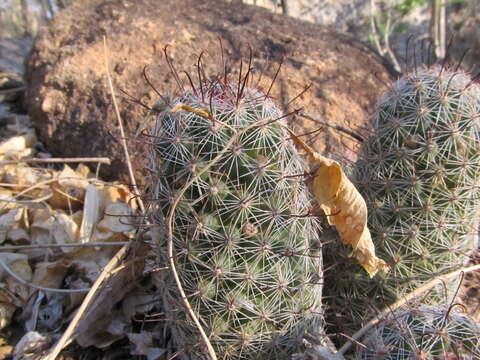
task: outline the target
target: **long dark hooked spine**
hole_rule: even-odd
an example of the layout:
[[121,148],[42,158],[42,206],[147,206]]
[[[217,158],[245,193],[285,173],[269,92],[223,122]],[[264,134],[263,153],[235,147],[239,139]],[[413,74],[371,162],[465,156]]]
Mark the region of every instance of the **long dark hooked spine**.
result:
[[197,69],[198,81],[200,89],[201,94],[202,102],[205,102],[203,83],[207,80],[204,78],[202,78],[202,73],[201,62],[204,51],[202,51],[198,57],[197,62]]
[[195,95],[196,96],[198,97],[198,93],[195,86],[194,85],[193,81],[190,75],[187,71],[183,71],[183,72],[186,76],[189,82],[193,92]]
[[280,62],[276,72],[268,89],[265,95],[265,98],[268,98],[271,90],[272,90],[274,84],[278,76],[284,61],[284,57],[283,56]]
[[169,45],[166,45],[164,48],[164,53],[166,61],[175,80],[181,92],[185,92],[184,84],[183,83],[179,77],[178,73],[174,66],[171,60],[168,55],[168,51],[167,50]]
[[119,88],[119,91],[127,96],[125,99],[143,107],[144,108],[150,111],[153,109],[147,105],[140,100],[134,97],[122,88]]
[[149,66],[145,65],[142,70],[142,74],[145,80],[150,87],[160,98],[163,102],[169,106],[171,106],[171,105],[168,99],[163,96],[156,88],[150,80],[146,72],[148,67]]
[[447,60],[454,37],[454,34],[452,34],[447,44],[445,56],[442,60],[442,62],[441,69],[439,73],[439,77],[440,77],[447,63]]
[[288,108],[291,103],[292,103],[303,95],[312,87],[312,83],[311,83],[307,85],[306,85],[302,91],[300,92],[294,97],[286,103],[285,107]]

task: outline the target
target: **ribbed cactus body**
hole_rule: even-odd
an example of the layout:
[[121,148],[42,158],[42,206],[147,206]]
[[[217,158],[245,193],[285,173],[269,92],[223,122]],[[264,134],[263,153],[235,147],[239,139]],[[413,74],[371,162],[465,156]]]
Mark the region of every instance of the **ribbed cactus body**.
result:
[[356,360],[451,360],[472,360],[480,358],[480,328],[477,322],[467,315],[457,312],[455,308],[428,306],[422,306],[416,309],[405,309],[396,311],[378,324],[368,333],[362,343],[365,347],[359,347],[355,356]]
[[[335,271],[340,274],[332,283],[329,294],[335,297],[338,309],[353,321],[350,332],[359,327],[366,314],[374,314],[373,308],[381,309],[435,276],[447,272],[464,264],[473,245],[475,226],[478,222],[480,166],[480,87],[470,82],[471,78],[464,74],[436,67],[428,69],[422,69],[406,75],[396,82],[390,92],[379,102],[373,124],[374,132],[363,144],[359,160],[355,165],[353,177],[359,190],[367,202],[369,213],[368,223],[378,256],[386,261],[391,267],[389,274],[379,274],[372,280],[348,258],[348,249],[342,249],[332,256],[346,271]],[[430,303],[435,303],[435,298],[429,298]]]
[[[152,164],[149,197],[154,198],[151,202],[153,219],[162,226],[176,198],[181,196],[173,216],[173,239],[176,267],[188,300],[221,359],[244,359],[289,358],[299,347],[304,333],[320,331],[322,326],[322,264],[318,221],[309,214],[311,201],[304,184],[304,167],[279,118],[283,115],[266,95],[252,88],[241,89],[235,84],[213,82],[202,86],[203,96],[191,90],[171,99],[169,106],[158,115],[155,128],[150,131],[152,142]],[[201,356],[203,347],[197,329],[186,312],[174,281],[167,275],[162,289],[167,317],[171,319],[172,338],[179,350]],[[168,264],[165,236],[160,243],[161,262]],[[186,111],[170,112],[177,104],[184,104]]]

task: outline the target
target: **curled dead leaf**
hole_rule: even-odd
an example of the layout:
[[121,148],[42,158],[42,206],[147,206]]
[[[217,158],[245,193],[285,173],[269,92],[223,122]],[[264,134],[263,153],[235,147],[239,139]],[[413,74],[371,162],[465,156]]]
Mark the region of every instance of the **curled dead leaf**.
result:
[[0,329],[2,329],[9,325],[11,322],[12,317],[16,309],[15,305],[14,305],[10,303],[0,302]]
[[53,195],[48,202],[53,208],[60,209],[71,209],[74,211],[79,210],[82,206],[84,199],[86,190],[89,183],[87,177],[89,174],[84,167],[78,167],[76,172],[66,164],[62,171],[56,174],[57,182],[52,183],[51,187],[53,191]]
[[295,143],[306,151],[311,162],[317,166],[312,184],[312,190],[319,205],[327,216],[329,224],[335,226],[344,244],[352,245],[353,251],[353,255],[372,278],[379,271],[387,272],[389,268],[385,262],[375,256],[375,248],[367,224],[367,209],[365,201],[361,195],[344,173],[339,163],[331,159],[325,157],[317,153],[289,130],[290,133]]
[[[17,207],[17,204],[13,202],[8,201],[11,200],[13,196],[13,192],[7,189],[0,188],[0,215],[6,212],[6,210],[11,209]],[[1,172],[0,174],[0,179],[1,177]],[[1,201],[3,200],[8,200],[6,201]]]
[[127,203],[133,208],[136,209],[136,202],[132,200],[134,196],[128,189],[125,185],[114,183],[110,185],[104,185],[100,192],[102,207],[104,210],[108,204],[120,202]]
[[[35,270],[34,270],[32,283],[43,287],[52,288],[60,288],[67,273],[68,269],[68,263],[63,260],[53,262],[40,262],[35,265]],[[31,292],[35,291],[33,288]]]
[[27,231],[23,228],[15,228],[15,227],[8,231],[6,238],[8,241],[14,244],[19,245],[30,244],[30,236]]

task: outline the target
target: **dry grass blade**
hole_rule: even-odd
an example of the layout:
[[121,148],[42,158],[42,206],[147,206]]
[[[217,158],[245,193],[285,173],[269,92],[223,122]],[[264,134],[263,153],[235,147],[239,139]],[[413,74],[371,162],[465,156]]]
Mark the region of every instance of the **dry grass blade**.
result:
[[[100,286],[107,277],[110,276],[111,272],[123,259],[130,248],[131,242],[129,242],[120,249],[105,267],[100,275],[97,279],[82,303],[74,317],[60,339],[55,345],[46,358],[46,360],[55,360],[65,346],[69,343],[74,332],[78,324],[97,292]],[[119,111],[109,70],[107,44],[106,37],[104,37],[104,46],[106,73],[117,118],[121,134],[121,139],[124,150],[131,183],[135,192],[138,194],[138,190],[134,176],[125,138],[123,127]],[[137,200],[142,213],[145,213],[145,208],[141,199],[137,196]]]
[[12,164],[21,163],[86,163],[90,162],[106,164],[110,165],[111,161],[108,157],[84,157],[80,158],[25,158],[17,160],[6,160],[0,161],[0,165]]
[[100,286],[111,273],[117,265],[125,256],[130,247],[130,243],[121,248],[112,259],[111,259],[95,282],[77,311],[74,317],[60,339],[46,357],[45,360],[55,360],[62,350],[69,342],[81,318],[94,298],[95,295]]
[[129,243],[126,241],[118,241],[116,242],[92,242],[84,243],[48,244],[23,245],[5,246],[1,246],[1,251],[14,251],[31,249],[50,248],[63,248],[86,247],[100,247],[123,246]]
[[[127,146],[125,134],[116,98],[112,81],[110,74],[107,41],[106,36],[103,37],[104,43],[104,52],[106,72],[109,86],[116,115],[118,122],[119,128],[121,135],[121,140],[122,146],[124,150],[129,176],[135,195],[138,195],[139,193],[138,189],[134,175],[129,153]],[[137,201],[142,213],[145,213],[145,208],[143,202],[140,197],[136,197]]]

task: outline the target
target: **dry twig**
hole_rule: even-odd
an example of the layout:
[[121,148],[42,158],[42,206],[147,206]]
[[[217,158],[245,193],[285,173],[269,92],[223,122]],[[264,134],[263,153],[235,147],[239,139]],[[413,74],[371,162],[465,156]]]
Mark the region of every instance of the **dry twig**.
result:
[[[132,243],[131,241],[122,247],[115,255],[105,267],[97,279],[87,295],[67,328],[60,339],[55,345],[45,360],[55,360],[65,346],[69,343],[74,332],[83,315],[92,301],[101,285],[111,274],[114,269],[124,258]],[[122,121],[116,100],[108,63],[108,54],[106,37],[104,37],[104,46],[106,73],[119,126],[121,132],[122,142],[126,158],[127,165],[129,172],[130,180],[133,185],[134,190],[138,195],[138,190],[134,176],[125,138]],[[145,208],[141,199],[137,197],[138,204],[143,213],[145,213]]]
[[91,288],[76,313],[74,317],[60,339],[46,357],[45,360],[55,360],[65,346],[71,341],[71,337],[83,315],[92,301],[101,284],[109,277],[111,272],[125,256],[130,247],[131,242],[122,247],[110,261],[106,266]]
[[90,162],[108,164],[108,166],[111,162],[110,158],[104,157],[83,157],[81,158],[26,158],[15,160],[6,160],[0,161],[0,165],[12,164],[23,163],[86,163]]

